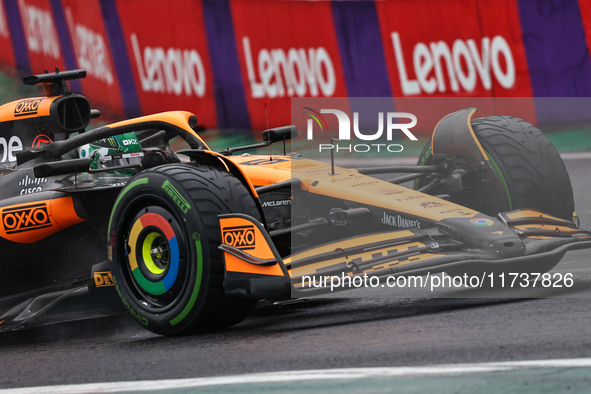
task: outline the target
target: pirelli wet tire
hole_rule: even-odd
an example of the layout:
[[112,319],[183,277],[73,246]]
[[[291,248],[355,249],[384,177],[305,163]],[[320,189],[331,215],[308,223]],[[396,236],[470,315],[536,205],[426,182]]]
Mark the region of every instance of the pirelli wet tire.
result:
[[[490,215],[497,215],[490,208],[492,199],[505,199],[510,210],[525,208],[534,208],[554,216],[566,219],[572,218],[574,207],[574,199],[570,179],[563,161],[558,152],[549,139],[534,125],[516,117],[500,116],[492,116],[474,119],[471,122],[473,130],[503,186],[504,193],[497,196],[490,196],[485,193],[481,181],[474,170],[467,167],[468,173],[462,177],[463,190],[461,194],[451,196],[452,201]],[[425,146],[419,158],[419,165],[431,164],[433,160],[430,143]],[[430,181],[424,179],[414,183],[418,190]],[[428,192],[432,194],[446,193],[447,190],[435,188]]]
[[124,305],[136,320],[147,329],[162,335],[172,335],[220,329],[236,324],[244,319],[256,304],[253,300],[227,298],[222,287],[224,272],[222,252],[217,248],[220,244],[220,232],[217,215],[232,212],[244,213],[259,218],[258,210],[250,194],[240,181],[231,174],[213,167],[180,164],[160,166],[143,172],[133,178],[121,192],[114,206],[109,226],[109,256],[116,290]]

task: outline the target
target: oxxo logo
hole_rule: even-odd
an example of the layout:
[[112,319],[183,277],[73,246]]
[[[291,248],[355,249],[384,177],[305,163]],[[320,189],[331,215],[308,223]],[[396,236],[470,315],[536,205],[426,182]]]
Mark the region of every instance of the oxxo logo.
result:
[[47,205],[44,203],[30,205],[4,209],[2,212],[2,222],[6,234],[10,234],[40,229],[52,226],[49,215]]
[[17,103],[14,110],[14,117],[36,114],[38,110],[40,103],[43,99],[36,99],[32,100],[22,100]]
[[[493,77],[505,90],[514,87],[516,74],[514,61],[511,49],[507,42],[502,36],[498,35],[491,38],[483,37],[480,44],[480,48],[475,40],[471,39],[464,40],[458,39],[454,41],[451,47],[444,41],[431,42],[427,44],[420,42],[414,46],[412,55],[414,74],[416,79],[412,79],[407,71],[404,57],[398,32],[391,32],[391,38],[403,95],[415,95],[423,92],[429,94],[437,92],[444,93],[450,91],[457,92],[461,89],[468,92],[474,91],[478,78],[485,90],[491,90]],[[445,85],[448,80],[450,85]]]
[[249,225],[247,226],[243,226],[227,228],[223,228],[222,237],[223,243],[236,248],[244,250],[255,249],[255,229],[253,225]]
[[[309,107],[303,107],[306,111],[302,112],[311,117],[307,121],[307,140],[313,140],[313,134],[314,122],[319,126],[321,131],[328,128],[326,121],[321,114],[332,114],[336,116],[338,123],[338,141],[342,141],[351,140],[352,135],[351,131],[352,129],[355,138],[365,141],[374,141],[382,138],[385,132],[387,141],[391,141],[393,138],[394,131],[400,131],[409,139],[413,141],[417,141],[417,139],[410,130],[417,122],[416,116],[410,113],[402,112],[380,112],[377,114],[378,122],[377,131],[361,131],[359,127],[359,112],[353,112],[353,127],[351,127],[351,121],[349,115],[342,110],[334,109],[322,109],[318,112]],[[386,151],[394,153],[403,152],[403,146],[399,144],[371,143],[373,144],[353,144],[347,145],[323,144],[319,144],[319,151],[328,150],[356,152],[362,153],[372,151]],[[403,123],[399,123],[403,120],[409,120],[409,122]]]

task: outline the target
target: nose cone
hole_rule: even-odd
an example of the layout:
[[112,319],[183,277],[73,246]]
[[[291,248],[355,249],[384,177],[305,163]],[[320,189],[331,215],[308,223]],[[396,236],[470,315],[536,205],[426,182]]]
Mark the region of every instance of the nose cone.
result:
[[483,214],[479,214],[472,218],[462,218],[444,219],[436,226],[453,238],[473,247],[483,250],[494,255],[499,258],[507,258],[522,255],[524,251],[524,246],[520,238],[508,227],[499,220]]

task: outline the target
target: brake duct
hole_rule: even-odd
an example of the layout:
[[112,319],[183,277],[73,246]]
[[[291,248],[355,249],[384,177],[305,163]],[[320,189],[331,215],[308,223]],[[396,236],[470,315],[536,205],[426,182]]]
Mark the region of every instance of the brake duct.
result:
[[444,157],[453,160],[455,167],[464,167],[476,172],[483,185],[488,196],[503,196],[503,198],[490,198],[492,212],[504,212],[510,210],[509,202],[504,196],[506,195],[503,183],[497,174],[487,154],[477,138],[471,125],[472,115],[476,112],[477,108],[467,108],[449,114],[440,120],[432,134],[431,147],[432,154]]

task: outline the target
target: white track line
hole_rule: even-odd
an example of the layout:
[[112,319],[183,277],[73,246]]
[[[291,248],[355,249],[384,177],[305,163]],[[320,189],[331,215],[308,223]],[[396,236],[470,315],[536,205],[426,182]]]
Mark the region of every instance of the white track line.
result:
[[576,160],[587,159],[591,159],[591,152],[567,152],[565,153],[561,153],[560,155],[563,159],[564,160]]
[[274,372],[227,376],[199,378],[138,381],[133,381],[32,387],[0,390],[0,394],[23,394],[27,393],[56,394],[129,392],[138,391],[144,392],[162,390],[173,390],[211,386],[259,383],[277,383],[320,380],[346,380],[366,378],[403,377],[469,374],[474,373],[531,369],[558,368],[591,368],[591,358],[580,358],[578,359],[564,359],[521,361],[498,362],[463,364],[446,364],[417,367],[396,367],[354,368]]

